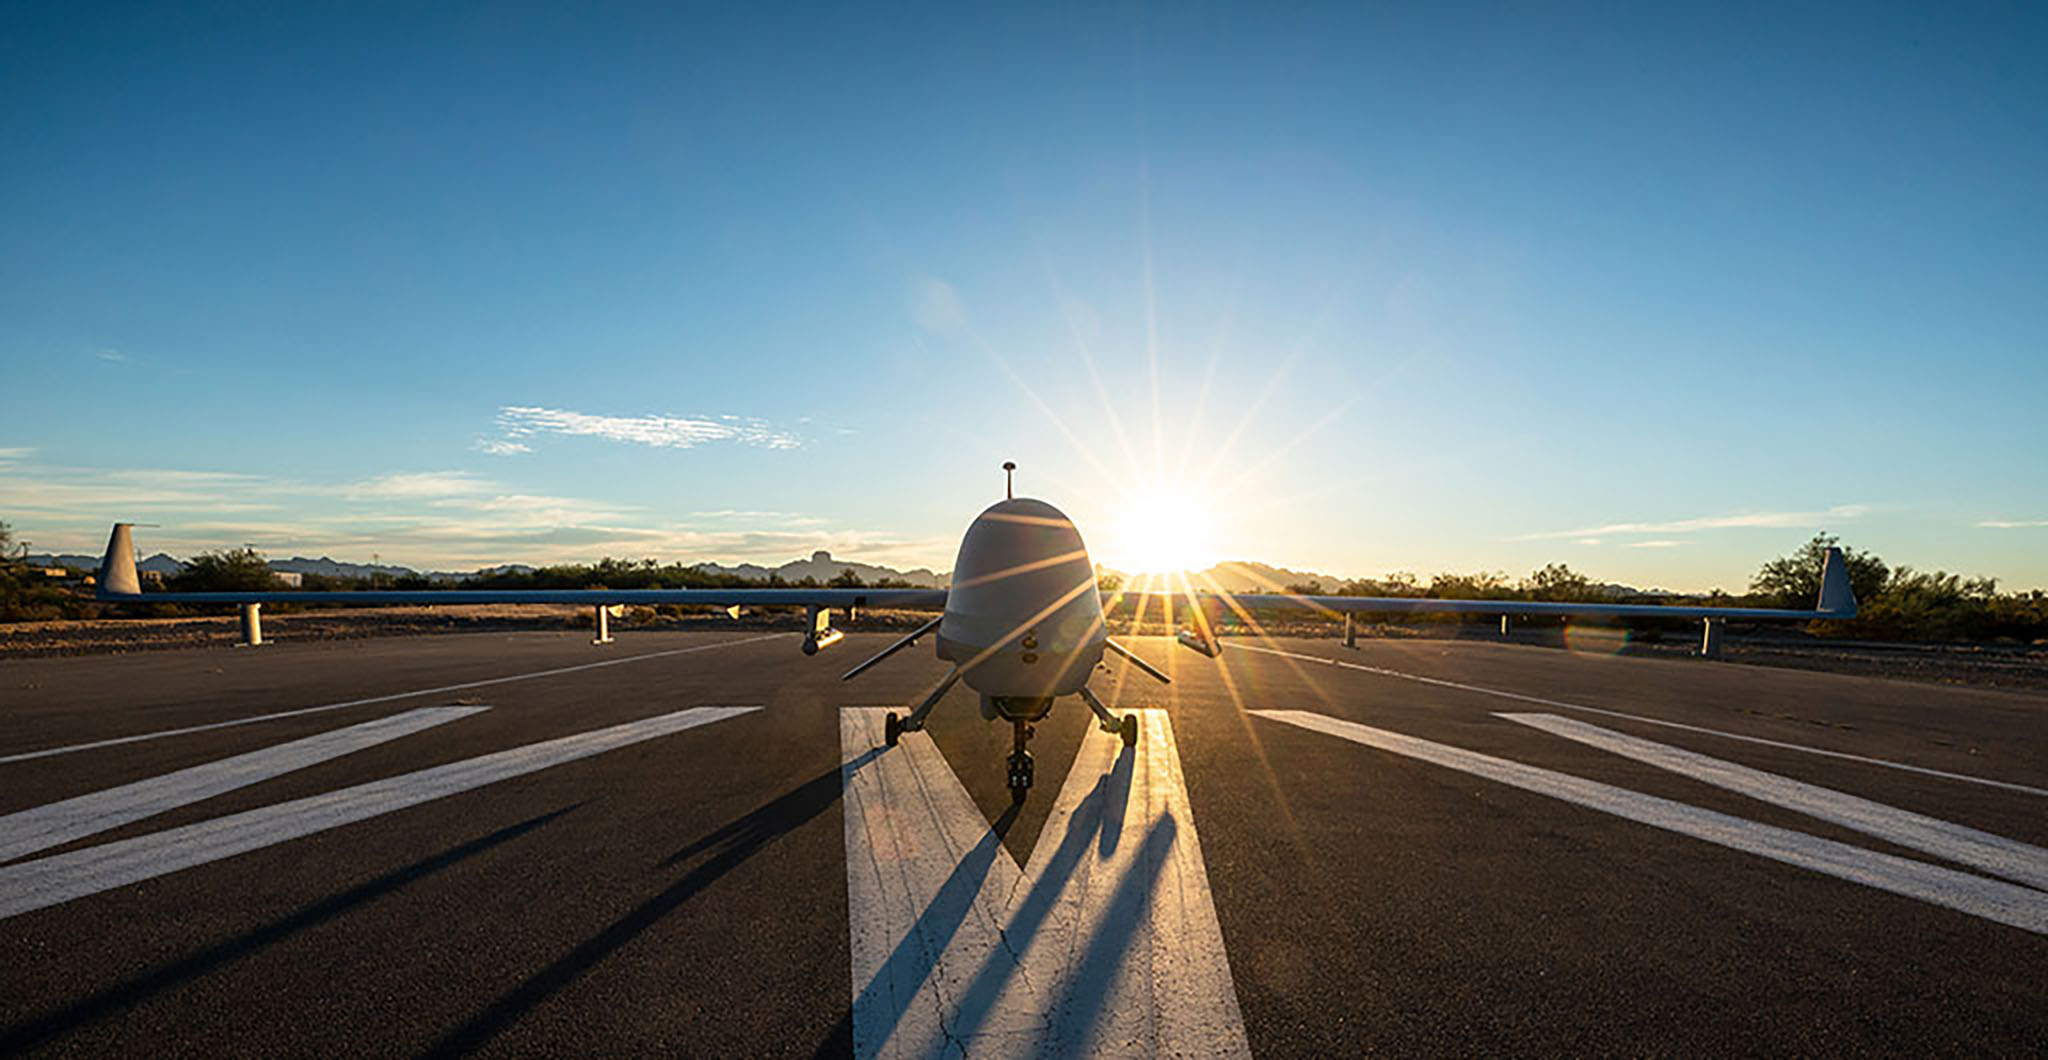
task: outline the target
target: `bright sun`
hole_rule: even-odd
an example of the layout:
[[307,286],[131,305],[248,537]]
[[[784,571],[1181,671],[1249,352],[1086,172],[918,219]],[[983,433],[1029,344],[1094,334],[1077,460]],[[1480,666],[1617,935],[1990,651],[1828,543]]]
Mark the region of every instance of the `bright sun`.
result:
[[1134,574],[1205,570],[1216,562],[1212,513],[1199,500],[1180,492],[1161,490],[1138,494],[1127,498],[1114,522],[1104,558],[1108,565]]

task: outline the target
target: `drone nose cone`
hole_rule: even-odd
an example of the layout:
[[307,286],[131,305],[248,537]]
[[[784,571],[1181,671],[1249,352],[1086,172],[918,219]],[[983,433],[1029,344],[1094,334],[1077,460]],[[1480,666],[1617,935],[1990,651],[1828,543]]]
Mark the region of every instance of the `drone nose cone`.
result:
[[1051,504],[1032,498],[1010,498],[992,505],[977,517],[963,538],[951,583],[955,590],[1000,582],[1027,581],[1051,585],[1084,568],[1093,574],[1084,542],[1071,520]]
[[980,689],[1009,671],[1035,694],[1064,694],[1072,690],[1051,686],[1085,681],[1090,665],[1063,665],[1066,659],[1100,641],[1101,613],[1093,566],[1079,531],[1060,510],[1038,499],[1020,498],[999,502],[980,514],[964,535],[953,573],[938,645],[941,657],[965,663],[978,659],[967,679]]

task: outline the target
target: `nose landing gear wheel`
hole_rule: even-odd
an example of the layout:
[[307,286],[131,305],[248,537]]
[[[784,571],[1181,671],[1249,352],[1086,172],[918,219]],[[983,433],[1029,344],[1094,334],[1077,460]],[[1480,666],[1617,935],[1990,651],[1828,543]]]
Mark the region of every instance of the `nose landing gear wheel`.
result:
[[885,718],[885,742],[887,746],[893,747],[898,745],[903,728],[901,718],[894,712],[889,712]]
[[1013,723],[1013,753],[1007,758],[1008,772],[1008,783],[1013,804],[1023,804],[1033,783],[1034,765],[1033,759],[1027,748],[1027,744],[1034,732],[1034,727],[1026,721],[1016,719]]
[[1020,751],[1011,755],[1008,759],[1008,781],[1012,803],[1019,804],[1025,802],[1033,783],[1034,763],[1032,756],[1028,752]]
[[1119,726],[1119,732],[1124,746],[1128,748],[1135,747],[1139,739],[1138,720],[1134,714],[1125,714]]

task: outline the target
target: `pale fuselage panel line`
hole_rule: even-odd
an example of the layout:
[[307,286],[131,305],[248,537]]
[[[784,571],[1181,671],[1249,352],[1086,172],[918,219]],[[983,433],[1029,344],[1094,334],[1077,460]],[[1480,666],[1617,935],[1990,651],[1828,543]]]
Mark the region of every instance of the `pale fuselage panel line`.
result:
[[1249,1055],[1170,722],[1164,711],[1142,710],[1139,746],[1127,751],[1115,735],[1091,732],[1085,739],[1025,868],[1020,869],[924,733],[906,733],[897,747],[884,749],[882,710],[847,709],[841,713],[855,1054],[859,1056],[989,1055]]
[[693,708],[502,751],[151,834],[0,867],[0,920],[387,814],[533,772],[761,710],[756,706]]
[[1312,712],[1293,710],[1254,710],[1252,714],[1465,773],[1658,828],[2040,934],[2048,934],[2048,892],[1842,843],[1566,774]]

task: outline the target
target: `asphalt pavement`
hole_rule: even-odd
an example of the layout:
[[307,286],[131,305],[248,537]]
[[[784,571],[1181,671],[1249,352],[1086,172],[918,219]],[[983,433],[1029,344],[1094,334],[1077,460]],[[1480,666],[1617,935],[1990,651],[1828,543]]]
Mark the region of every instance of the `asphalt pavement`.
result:
[[1174,677],[1167,686],[1113,660],[1092,681],[1115,711],[1153,711],[1135,757],[1107,743],[1080,701],[1062,702],[1036,735],[1037,789],[1014,811],[1003,782],[1008,726],[984,724],[964,687],[940,704],[926,740],[876,747],[861,713],[911,702],[945,672],[923,645],[845,683],[838,676],[890,637],[860,632],[813,659],[790,633],[623,633],[606,647],[567,633],[456,635],[0,662],[0,1053],[305,1056],[606,1054],[731,1055],[1200,1051],[1282,1056],[1374,1053],[2035,1053],[2048,1032],[2048,697],[1733,665],[1475,642],[1231,640],[1218,661],[1152,637],[1131,646]]

